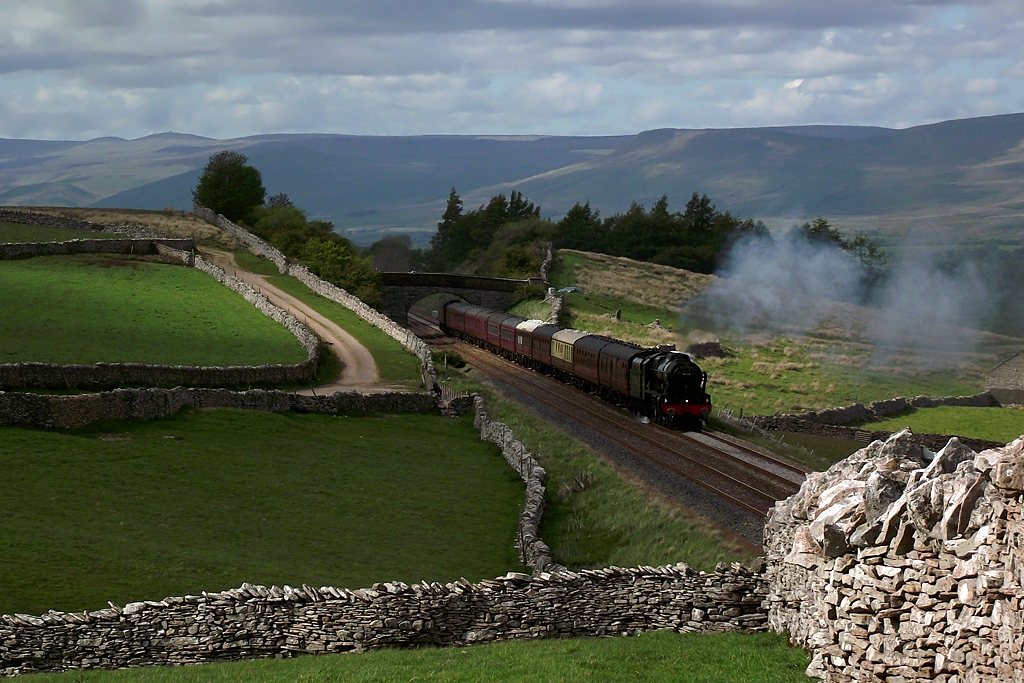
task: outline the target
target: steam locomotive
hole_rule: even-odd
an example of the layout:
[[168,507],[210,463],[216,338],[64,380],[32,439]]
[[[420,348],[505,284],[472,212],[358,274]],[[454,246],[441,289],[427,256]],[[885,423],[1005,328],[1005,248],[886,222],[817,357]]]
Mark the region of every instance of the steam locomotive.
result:
[[711,411],[711,399],[706,390],[707,374],[686,354],[679,351],[645,347],[599,335],[478,307],[456,300],[442,302],[437,311],[437,322],[445,333],[477,345],[516,363],[553,376],[582,390],[596,394],[608,401],[628,408],[670,428],[702,430]]

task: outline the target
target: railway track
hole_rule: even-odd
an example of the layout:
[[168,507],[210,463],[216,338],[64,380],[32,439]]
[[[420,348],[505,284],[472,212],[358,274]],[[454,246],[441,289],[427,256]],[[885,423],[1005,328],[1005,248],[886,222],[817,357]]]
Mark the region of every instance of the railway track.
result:
[[440,349],[451,348],[480,371],[583,425],[631,452],[702,487],[716,496],[758,517],[762,517],[775,502],[795,493],[804,477],[804,472],[790,464],[718,435],[674,432],[659,425],[639,422],[635,416],[588,394],[505,360],[478,347],[443,336],[425,320],[410,318],[410,324],[417,326],[414,330]]

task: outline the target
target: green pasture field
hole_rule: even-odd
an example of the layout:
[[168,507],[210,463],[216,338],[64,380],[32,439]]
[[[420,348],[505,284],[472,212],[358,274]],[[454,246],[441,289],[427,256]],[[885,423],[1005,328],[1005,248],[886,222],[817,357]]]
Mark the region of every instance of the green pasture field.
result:
[[916,433],[927,433],[946,434],[1008,443],[1024,435],[1024,409],[1012,408],[991,408],[948,406],[917,409],[889,419],[870,423],[863,426],[865,430],[880,431],[897,431],[907,426]]
[[367,587],[375,582],[481,580],[521,570],[514,544],[525,487],[494,446],[480,441],[469,416],[458,420],[427,414],[344,416],[280,414],[220,409],[183,412],[168,419],[146,422],[108,422],[73,431],[54,432],[10,427],[0,428],[0,496],[0,613],[40,614],[48,610],[73,611],[105,608],[108,599],[118,603],[223,590],[243,583]]
[[573,286],[577,285],[574,275],[576,267],[586,264],[586,260],[581,254],[559,251],[558,256],[553,265],[549,273],[549,278],[551,285],[557,289],[569,286]]
[[0,362],[32,361],[58,363],[134,362],[176,365],[251,365],[301,362],[307,352],[285,328],[259,312],[236,293],[197,270],[137,258],[105,255],[77,255],[34,258],[0,262],[0,306],[4,319],[4,332],[0,337]]
[[[521,406],[472,381],[461,372],[452,371],[449,381],[455,388],[481,392],[486,398],[488,414],[491,418],[508,424],[519,439],[547,471],[546,504],[540,535],[551,548],[554,560],[571,568],[615,566],[660,565],[684,562],[699,570],[712,571],[718,562],[750,562],[753,558],[750,549],[737,543],[701,517],[684,513],[653,498],[638,485],[626,480],[591,449]],[[576,480],[593,478],[585,487],[576,486]]]
[[420,364],[418,358],[381,330],[371,325],[347,308],[338,303],[316,294],[294,277],[278,275],[267,279],[271,284],[301,300],[347,331],[368,349],[375,359],[381,379],[386,382],[416,386],[421,385]]
[[68,241],[76,239],[108,239],[123,238],[123,235],[99,232],[76,230],[35,225],[5,222],[0,222],[0,243],[24,243]]
[[295,681],[318,683],[342,681],[354,683],[381,683],[417,681],[428,683],[486,682],[531,683],[540,681],[630,683],[638,681],[704,683],[794,683],[812,680],[803,675],[810,658],[802,651],[788,646],[784,637],[773,634],[679,634],[671,632],[655,632],[627,638],[573,639],[502,642],[475,647],[384,650],[355,654],[303,657],[286,660],[260,660],[187,667],[154,667],[112,671],[79,671],[31,676],[31,681],[61,683],[208,683],[281,683]]

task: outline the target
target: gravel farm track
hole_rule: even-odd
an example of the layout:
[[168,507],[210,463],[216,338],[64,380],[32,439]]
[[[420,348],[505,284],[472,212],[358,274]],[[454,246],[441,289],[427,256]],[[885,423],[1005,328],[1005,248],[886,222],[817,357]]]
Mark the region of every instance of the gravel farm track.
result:
[[265,276],[250,272],[239,266],[232,253],[204,248],[203,255],[232,275],[255,288],[277,306],[286,310],[301,320],[327,343],[329,350],[337,356],[343,369],[340,376],[326,384],[301,390],[296,393],[308,395],[350,391],[366,393],[393,391],[397,388],[381,382],[377,366],[372,354],[348,332],[303,302],[269,283]]
[[759,548],[765,514],[774,503],[796,492],[806,476],[806,470],[734,437],[715,432],[678,432],[639,419],[629,412],[546,376],[507,361],[476,346],[445,336],[428,322],[410,314],[410,328],[438,350],[448,349],[457,353],[508,397],[528,406],[606,455],[615,464],[671,500],[701,515]]

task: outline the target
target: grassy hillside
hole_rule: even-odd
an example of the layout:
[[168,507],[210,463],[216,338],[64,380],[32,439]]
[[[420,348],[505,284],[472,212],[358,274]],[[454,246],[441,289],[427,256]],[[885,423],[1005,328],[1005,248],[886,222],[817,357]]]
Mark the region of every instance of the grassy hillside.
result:
[[174,210],[153,210],[110,208],[106,209],[57,207],[40,207],[32,210],[57,216],[68,217],[105,225],[123,225],[142,226],[160,235],[172,237],[191,238],[198,244],[230,250],[236,250],[240,248],[238,241],[231,235],[199,218],[193,214]]
[[514,543],[523,486],[495,447],[481,442],[470,421],[423,415],[323,416],[217,410],[185,412],[169,419],[147,422],[109,422],[62,433],[0,427],[3,505],[0,515],[0,613],[99,609],[110,599],[118,603],[226,589],[243,583],[333,585],[358,588],[380,581],[445,581],[490,578],[519,568]]
[[215,683],[251,682],[255,683],[344,681],[354,683],[381,683],[417,681],[427,683],[487,682],[534,683],[538,681],[632,683],[636,681],[704,683],[791,683],[810,680],[803,673],[810,660],[804,652],[787,646],[785,638],[774,634],[741,635],[737,634],[706,635],[657,632],[629,638],[517,641],[466,648],[407,650],[386,650],[350,655],[305,657],[289,660],[268,660],[205,665],[200,667],[147,668],[116,671],[86,671],[52,675],[33,675],[30,680],[41,683],[190,683],[196,681]]
[[0,262],[0,310],[4,310],[4,333],[0,337],[0,362],[33,361],[59,363],[132,362],[167,364],[210,365],[296,363],[306,359],[306,352],[284,327],[262,314],[241,297],[202,272],[137,258],[103,255],[80,255],[35,258]]

